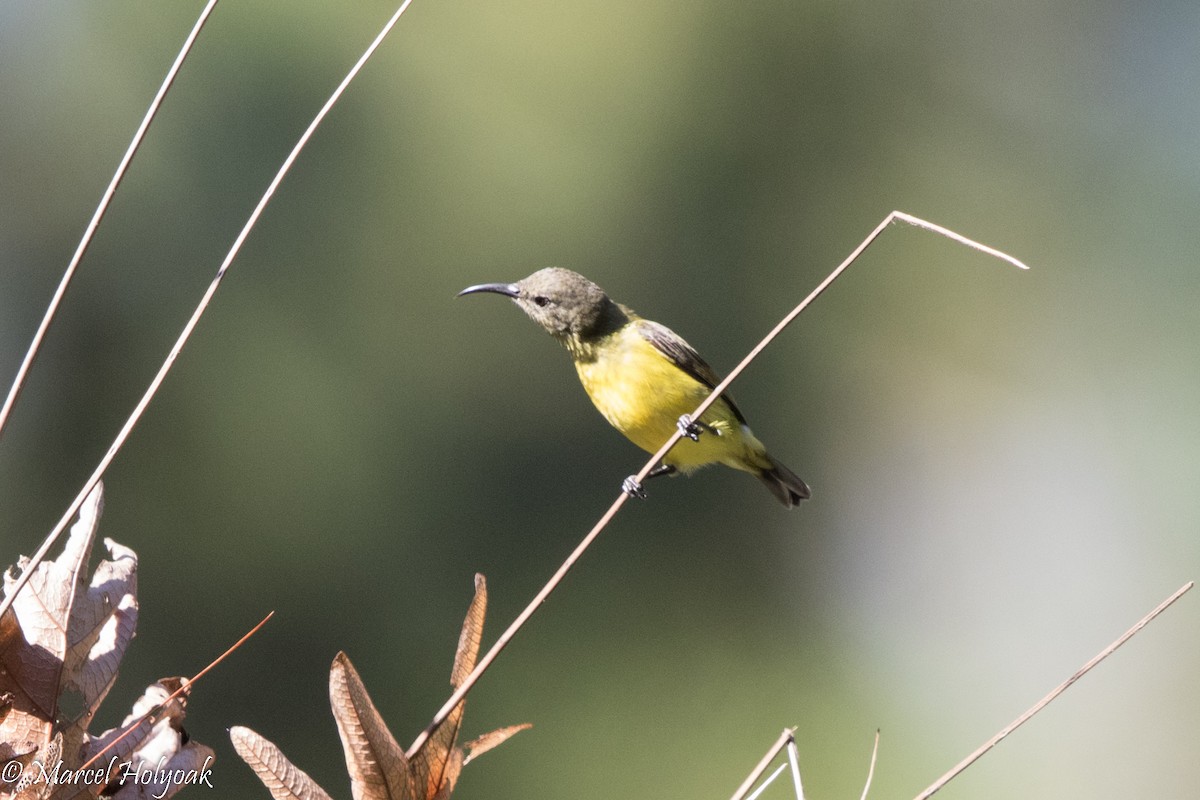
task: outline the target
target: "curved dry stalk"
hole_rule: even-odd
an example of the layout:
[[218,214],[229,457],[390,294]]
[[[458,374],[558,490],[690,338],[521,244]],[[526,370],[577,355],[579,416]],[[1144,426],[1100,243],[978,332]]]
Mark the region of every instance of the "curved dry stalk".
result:
[[860,800],[866,800],[872,782],[877,759],[880,736],[880,731],[877,729],[874,739],[874,743],[865,784],[861,795]]
[[[748,777],[733,795],[732,800],[755,800],[786,769],[791,768],[794,786],[798,800],[804,800],[802,784],[798,762],[798,753],[794,736],[795,728],[785,729],[779,740],[771,747]],[[874,739],[874,743],[865,784],[860,800],[866,800],[873,778],[877,758],[880,733],[877,729]],[[774,772],[759,784],[757,789],[749,795],[744,794],[755,784],[771,762],[784,747],[787,751],[788,759],[777,767]]]
[[1011,723],[1005,727],[917,796],[915,800],[925,800],[962,772],[1016,729],[1026,722],[1073,685],[1077,681],[1140,631],[1193,587],[1194,582],[1188,582],[1156,607],[1116,640],[1105,648],[1071,676]]
[[[1170,596],[1038,702],[977,749],[915,798],[915,800],[926,800],[1023,724],[1039,712],[1171,606],[1194,586],[1194,582],[1188,582]],[[731,800],[752,800],[790,764],[798,797],[803,800],[794,736],[795,728],[785,730],[733,796]],[[781,765],[753,795],[746,796],[773,760],[786,746],[789,760]],[[876,731],[870,764],[861,800],[866,800],[873,778],[877,758],[880,733]]]
[[82,771],[87,769],[105,754],[138,728],[142,722],[153,717],[170,702],[191,688],[195,683],[228,657],[261,629],[273,616],[275,612],[271,611],[258,623],[225,651],[192,677],[185,681],[155,708],[143,715],[141,719],[131,723],[126,731],[109,743],[78,769]]
[[395,25],[413,0],[404,0],[400,6],[321,108],[284,161],[241,230],[195,309],[152,381],[102,459],[62,517],[30,560],[30,567],[21,576],[10,595],[0,602],[0,615],[4,612],[24,586],[35,565],[39,563],[76,513],[90,491],[102,477],[157,392],[219,287],[227,271],[270,200],[300,153],[321,123],[349,85]]
[[87,252],[96,231],[145,136],[194,43],[215,7],[218,0],[209,0],[193,27],[148,109],[114,174],[63,275],[14,379],[6,399],[0,410],[0,436],[2,436],[12,409],[23,387],[25,379],[35,360],[43,340],[81,260]]
[[795,789],[797,800],[804,800],[804,796],[802,782],[799,767],[799,758],[794,736],[791,736],[787,744],[788,764],[790,765],[793,779],[793,785]]
[[794,744],[794,735],[796,728],[792,727],[784,730],[732,796],[730,800],[743,800],[752,787],[756,784],[773,760],[790,744]]
[[[780,321],[712,391],[690,416],[694,419],[700,419],[703,414],[728,388],[760,353],[814,301],[896,220],[927,230],[1004,261],[1025,271],[1029,267],[1017,259],[1001,251],[968,238],[946,228],[898,210],[894,210],[888,214],[866,238],[799,304]],[[683,431],[676,431],[634,478],[641,483],[683,435]]]
[[[1023,269],[1029,269],[1022,262],[1003,252],[970,239],[943,227],[900,211],[892,211],[877,226],[807,297],[781,320],[713,390],[691,415],[691,419],[698,419],[760,353],[842,274],[892,222],[901,221],[946,237]],[[431,722],[416,738],[406,753],[410,758],[419,750],[431,733],[466,695],[499,654],[547,598],[625,503],[629,496],[622,492],[527,606],[480,660],[477,666],[438,711]],[[677,429],[633,478],[640,484],[684,434]]]

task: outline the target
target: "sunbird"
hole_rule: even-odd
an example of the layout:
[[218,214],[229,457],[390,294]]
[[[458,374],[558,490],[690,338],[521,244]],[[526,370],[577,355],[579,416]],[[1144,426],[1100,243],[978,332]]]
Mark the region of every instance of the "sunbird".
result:
[[[684,339],[662,324],[639,317],[631,308],[613,301],[596,283],[573,271],[550,266],[514,283],[492,283],[469,286],[457,295],[488,292],[507,296],[569,351],[587,396],[610,424],[643,450],[654,454],[678,428],[685,433],[648,477],[693,471],[708,464],[719,463],[755,475],[786,508],[810,497],[809,486],[772,456],[750,430],[742,413],[728,394],[722,394],[696,422],[687,417],[721,381],[715,372]],[[628,494],[643,497],[642,488],[631,476],[622,486]]]

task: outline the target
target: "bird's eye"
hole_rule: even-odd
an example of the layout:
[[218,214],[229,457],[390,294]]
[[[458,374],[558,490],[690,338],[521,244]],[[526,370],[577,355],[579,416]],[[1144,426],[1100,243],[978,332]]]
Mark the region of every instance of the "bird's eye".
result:
[[548,297],[544,296],[534,296],[532,299],[535,304],[540,307],[544,307],[548,305],[550,301]]

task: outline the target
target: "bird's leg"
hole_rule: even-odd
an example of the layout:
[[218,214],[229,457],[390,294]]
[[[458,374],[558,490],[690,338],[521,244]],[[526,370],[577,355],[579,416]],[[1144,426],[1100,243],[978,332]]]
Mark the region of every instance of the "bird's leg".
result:
[[689,414],[680,415],[677,426],[682,436],[698,442],[700,432],[715,432],[712,427],[703,422],[693,420]]
[[[637,481],[635,476],[629,476],[623,482],[621,487],[624,492],[632,497],[639,499],[646,499],[646,493],[641,484]],[[672,474],[677,471],[675,467],[667,464],[660,464],[647,473],[646,480],[659,476]]]
[[663,463],[655,467],[647,474],[646,479],[673,474],[677,471],[677,468],[671,465]]

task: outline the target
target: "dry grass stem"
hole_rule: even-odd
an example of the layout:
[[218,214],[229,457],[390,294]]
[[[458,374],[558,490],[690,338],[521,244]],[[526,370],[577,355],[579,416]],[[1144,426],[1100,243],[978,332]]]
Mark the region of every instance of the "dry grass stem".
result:
[[1140,631],[1193,587],[1194,582],[1188,582],[1140,620],[1121,636],[1105,648],[1082,667],[1028,710],[986,742],[917,796],[915,800],[924,800],[934,794],[1015,730],[1039,712],[1074,684],[1078,680]]
[[[894,221],[901,221],[933,232],[1027,270],[1024,264],[1011,256],[932,223],[899,211],[893,211],[797,306],[770,331],[708,396],[690,416],[697,420],[760,353],[840,275],[844,272],[879,235]],[[542,604],[625,503],[628,497],[623,491],[527,606],[481,659],[475,669],[442,706],[427,727],[416,739],[408,751],[409,758],[423,745],[428,736],[463,698],[513,637]],[[649,473],[681,438],[682,432],[677,430],[645,464],[633,478],[639,483],[643,482]]]
[[9,417],[46,334],[79,264],[86,253],[97,229],[161,105],[199,34],[215,7],[218,0],[209,0],[182,47],[153,100],[117,168],[63,275],[14,379],[4,404],[0,409],[0,437],[2,435]]
[[786,728],[775,742],[767,751],[762,758],[732,796],[730,800],[747,800],[747,794],[750,790],[759,780],[770,764],[789,743],[794,743],[795,728]]
[[[712,391],[690,416],[697,420],[728,388],[757,357],[785,329],[814,301],[895,221],[900,221],[949,238],[954,241],[1000,259],[1023,270],[1028,270],[1027,265],[1012,256],[933,223],[900,211],[896,210],[889,213],[876,227],[815,289],[778,323]],[[634,478],[640,483],[645,480],[647,476],[682,436],[682,432],[677,430]]]
[[799,766],[798,751],[795,743],[794,736],[788,739],[786,750],[787,750],[788,762],[791,768],[794,786],[797,800],[804,800],[804,796],[802,783]]
[[746,797],[746,800],[756,800],[778,777],[788,766],[786,762],[779,765],[750,795]]
[[180,695],[189,691],[196,682],[228,657],[261,629],[273,616],[275,612],[271,611],[257,624],[224,652],[192,677],[186,681],[182,681],[180,686],[171,693],[163,702],[139,719],[131,723],[126,731],[111,742],[98,752],[81,767],[80,771],[86,770],[125,738],[134,732],[142,722],[151,717]]
[[300,153],[333,106],[397,22],[412,0],[405,0],[400,6],[319,111],[282,164],[232,245],[194,311],[152,381],[96,468],[39,549],[30,560],[30,568],[23,573],[12,593],[0,603],[0,614],[9,607],[13,598],[22,590],[33,568],[40,562],[76,513],[91,490],[102,477],[155,395],[212,299],[230,266],[267,205]]
[[880,731],[877,730],[874,738],[874,742],[866,781],[861,795],[860,800],[866,800],[872,782],[877,759],[880,736]]

